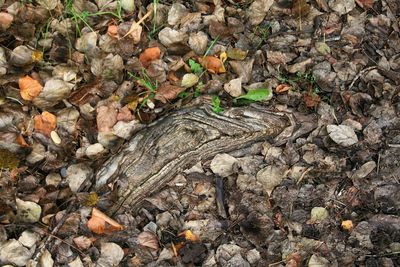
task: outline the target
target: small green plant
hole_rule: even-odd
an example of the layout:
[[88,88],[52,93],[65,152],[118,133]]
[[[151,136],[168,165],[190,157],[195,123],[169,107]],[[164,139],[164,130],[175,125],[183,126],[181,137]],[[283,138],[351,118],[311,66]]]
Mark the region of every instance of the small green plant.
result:
[[76,10],[73,4],[73,0],[67,0],[65,4],[65,8],[67,16],[70,16],[74,21],[76,25],[76,31],[80,37],[81,33],[81,31],[80,24],[82,23],[86,26],[92,31],[94,31],[90,25],[88,21],[89,16],[90,17],[94,17],[104,15],[110,15],[116,18],[120,21],[123,21],[122,14],[122,8],[121,1],[119,0],[117,2],[117,8],[115,12],[108,11],[104,12],[100,11],[100,12],[91,13],[87,11],[84,11],[80,12]]
[[151,78],[148,75],[145,69],[143,68],[141,72],[140,76],[135,75],[135,74],[128,72],[128,75],[132,77],[136,82],[148,90],[150,92],[144,92],[141,94],[147,94],[147,95],[141,102],[139,106],[139,109],[141,109],[145,106],[147,102],[155,97],[158,87],[158,83],[157,81],[153,82]]
[[221,105],[221,103],[220,99],[217,95],[213,95],[211,99],[213,113],[214,112],[218,114],[222,112],[223,110],[220,105]]
[[270,30],[272,26],[269,22],[266,26],[256,26],[256,27],[253,33],[254,35],[259,37],[260,39],[256,46],[256,50],[261,47],[262,44],[266,42],[269,37],[270,33]]
[[201,74],[203,71],[203,69],[200,64],[194,61],[193,59],[189,59],[188,63],[190,67],[192,72],[195,74]]

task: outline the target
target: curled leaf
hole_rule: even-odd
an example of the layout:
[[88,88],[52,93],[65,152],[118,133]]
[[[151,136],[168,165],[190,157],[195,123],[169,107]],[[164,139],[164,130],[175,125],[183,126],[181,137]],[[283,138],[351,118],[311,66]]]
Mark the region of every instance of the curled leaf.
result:
[[119,231],[123,230],[123,226],[119,224],[119,223],[112,219],[96,208],[92,208],[92,214],[90,219],[87,223],[88,228],[93,232],[97,234],[102,234],[109,233],[115,231]]
[[226,71],[223,62],[219,58],[212,56],[205,56],[207,57],[199,58],[199,60],[200,64],[211,73],[218,74],[227,72]]
[[46,111],[45,111],[40,115],[36,115],[34,118],[34,125],[35,131],[43,134],[47,136],[50,136],[51,132],[55,130],[57,122],[57,120],[56,116]]
[[161,55],[161,51],[160,48],[156,47],[146,48],[140,55],[139,58],[140,63],[146,68],[150,65],[151,62],[155,60],[160,59]]
[[39,95],[43,88],[43,87],[38,81],[34,79],[29,76],[25,76],[25,77],[19,79],[19,83],[20,93],[21,97],[25,100],[31,101],[36,97]]

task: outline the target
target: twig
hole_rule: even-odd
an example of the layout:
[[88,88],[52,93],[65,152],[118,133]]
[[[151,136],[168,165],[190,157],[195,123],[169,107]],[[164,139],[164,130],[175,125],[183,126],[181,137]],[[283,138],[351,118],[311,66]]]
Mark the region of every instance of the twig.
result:
[[146,20],[153,12],[153,11],[151,8],[138,22],[134,22],[131,27],[130,29],[121,39],[125,38],[127,36],[133,32],[136,28],[138,26]]
[[349,86],[348,90],[352,90],[351,89],[356,81],[366,72],[368,71],[376,68],[376,66],[372,66],[367,68],[366,68],[360,71],[354,78]]
[[301,184],[300,183],[304,178],[306,174],[310,172],[313,168],[314,167],[310,167],[308,168],[304,171],[299,179],[296,184],[299,185],[297,184]]

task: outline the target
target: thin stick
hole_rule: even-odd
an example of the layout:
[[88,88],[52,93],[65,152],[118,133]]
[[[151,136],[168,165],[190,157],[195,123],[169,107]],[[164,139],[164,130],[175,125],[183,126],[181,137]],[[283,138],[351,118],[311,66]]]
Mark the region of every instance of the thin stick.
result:
[[146,20],[153,12],[153,10],[151,9],[137,22],[133,23],[130,29],[121,39],[124,38],[133,32],[137,26],[138,26]]

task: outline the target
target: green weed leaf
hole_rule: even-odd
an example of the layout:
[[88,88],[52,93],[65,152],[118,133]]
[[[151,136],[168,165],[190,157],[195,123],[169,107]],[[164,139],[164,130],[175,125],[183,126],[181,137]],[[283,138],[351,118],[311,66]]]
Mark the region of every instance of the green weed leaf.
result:
[[267,99],[271,96],[271,90],[269,89],[264,88],[260,88],[258,89],[250,90],[244,95],[240,96],[234,99],[244,99],[254,101],[261,101]]
[[188,62],[191,69],[193,73],[198,74],[202,73],[203,71],[203,69],[200,64],[191,59],[190,58]]
[[213,95],[211,100],[212,104],[212,108],[213,112],[217,113],[218,114],[222,112],[223,110],[220,105],[221,103],[221,102],[218,96],[214,95]]

